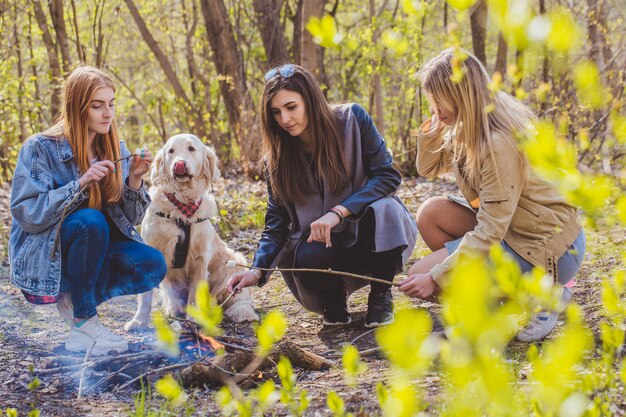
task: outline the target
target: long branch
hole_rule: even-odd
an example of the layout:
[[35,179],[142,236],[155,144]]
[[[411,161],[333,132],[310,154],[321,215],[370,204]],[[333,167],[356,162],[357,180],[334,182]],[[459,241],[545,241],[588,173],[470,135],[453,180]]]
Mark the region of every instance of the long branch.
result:
[[315,272],[348,277],[373,282],[394,286],[399,286],[399,284],[378,278],[372,277],[340,271],[336,271],[331,269],[300,268],[265,268],[249,265],[236,263],[232,261],[223,261],[230,267],[238,266],[272,273],[276,271],[281,272]]

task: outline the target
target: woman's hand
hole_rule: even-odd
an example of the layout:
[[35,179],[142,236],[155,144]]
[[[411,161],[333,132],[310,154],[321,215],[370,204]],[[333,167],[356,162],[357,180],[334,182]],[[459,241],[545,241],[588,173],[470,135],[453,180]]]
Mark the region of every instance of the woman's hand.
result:
[[432,277],[430,273],[424,274],[415,274],[408,277],[404,280],[398,282],[399,290],[411,297],[415,297],[423,299],[426,299],[438,292],[439,287]]
[[241,292],[245,288],[254,285],[259,281],[260,277],[258,274],[257,270],[249,270],[242,272],[236,273],[231,276],[227,284],[228,291],[232,293],[234,291],[237,293]]
[[102,180],[109,172],[114,170],[115,168],[114,164],[109,160],[104,160],[102,161],[98,161],[91,165],[89,169],[79,179],[79,184],[81,189],[93,182],[98,182]]
[[335,213],[329,212],[317,220],[310,224],[311,233],[306,242],[310,243],[314,241],[325,243],[327,248],[332,247],[331,240],[331,230],[340,223],[340,218]]
[[135,156],[130,160],[129,173],[129,187],[133,189],[137,190],[141,187],[142,183],[142,178],[150,169],[151,164],[153,160],[151,152],[146,148],[145,148],[135,150]]

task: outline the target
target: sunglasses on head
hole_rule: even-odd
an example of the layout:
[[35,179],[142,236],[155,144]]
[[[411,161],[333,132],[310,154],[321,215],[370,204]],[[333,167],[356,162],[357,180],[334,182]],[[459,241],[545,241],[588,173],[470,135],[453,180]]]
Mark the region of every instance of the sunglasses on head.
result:
[[270,70],[265,74],[264,79],[265,83],[269,81],[278,75],[282,76],[284,78],[288,78],[294,75],[296,71],[296,68],[294,64],[288,64],[281,67],[274,68]]

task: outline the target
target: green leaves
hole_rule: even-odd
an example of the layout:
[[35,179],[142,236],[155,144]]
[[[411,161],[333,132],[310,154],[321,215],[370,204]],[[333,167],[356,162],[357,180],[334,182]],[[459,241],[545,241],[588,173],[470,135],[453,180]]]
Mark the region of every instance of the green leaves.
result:
[[397,312],[395,322],[379,329],[376,333],[376,339],[386,357],[390,360],[393,366],[397,368],[400,373],[408,378],[414,378],[419,376],[428,369],[437,353],[437,342],[429,337],[432,327],[432,321],[425,310],[405,309]]
[[287,323],[283,314],[279,311],[273,310],[264,317],[263,320],[257,329],[257,336],[258,342],[257,351],[257,355],[262,356],[266,356],[270,351],[275,343],[283,337],[287,327]]
[[187,396],[184,391],[170,373],[164,377],[158,380],[155,384],[155,388],[158,393],[162,396],[169,402],[175,405],[181,404],[185,402],[187,398]]
[[463,11],[468,9],[477,1],[475,0],[447,0],[447,3],[452,7],[460,11]]
[[155,329],[155,335],[159,344],[161,349],[172,356],[179,356],[178,334],[171,327],[161,311],[154,311],[152,318]]
[[579,94],[584,104],[594,109],[600,108],[606,103],[610,101],[610,93],[606,90],[602,84],[597,66],[593,63],[589,61],[584,61],[577,63],[574,69],[574,80]]
[[350,386],[356,386],[356,378],[358,374],[366,370],[367,367],[366,364],[362,362],[358,350],[354,345],[348,345],[344,348],[344,352],[342,358],[342,362],[343,368],[345,372],[345,377],[346,383]]
[[344,401],[341,398],[335,391],[329,391],[327,398],[327,405],[333,416],[334,417],[350,417],[352,416],[351,412],[346,414]]
[[195,306],[191,305],[187,306],[187,313],[194,319],[196,323],[200,325],[205,333],[210,336],[218,335],[222,332],[219,327],[223,318],[223,313],[222,309],[218,304],[216,299],[210,292],[208,282],[203,281],[197,286],[195,297]]
[[313,16],[305,26],[312,36],[314,41],[321,46],[327,48],[332,48],[337,47],[344,37],[340,32],[338,32],[336,23],[333,17],[329,15],[326,15],[321,18]]
[[308,407],[309,401],[306,390],[296,390],[296,377],[293,371],[293,368],[289,360],[282,355],[277,365],[278,374],[282,385],[280,392],[280,402],[287,405],[292,415],[301,416]]
[[557,8],[549,14],[551,25],[551,29],[546,42],[547,46],[551,49],[557,52],[568,52],[580,43],[580,31],[572,15],[567,9],[561,8]]

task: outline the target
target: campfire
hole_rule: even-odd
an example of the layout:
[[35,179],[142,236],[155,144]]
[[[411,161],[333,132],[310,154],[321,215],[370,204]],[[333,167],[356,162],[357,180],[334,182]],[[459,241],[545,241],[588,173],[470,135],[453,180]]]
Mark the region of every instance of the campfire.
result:
[[204,335],[199,331],[195,325],[187,325],[182,329],[186,330],[179,335],[179,346],[181,359],[188,360],[206,358],[215,356],[217,350],[225,348],[225,346],[212,337]]
[[279,355],[286,355],[294,365],[309,369],[319,369],[330,366],[330,362],[323,358],[299,347],[289,340],[283,340],[276,346],[273,354],[265,360],[259,361],[255,354],[254,342],[248,339],[229,336],[211,337],[203,334],[195,323],[184,321],[179,334],[179,356],[173,357],[158,350],[156,341],[152,335],[142,342],[130,344],[130,353],[88,358],[59,349],[58,356],[43,358],[39,368],[34,370],[34,374],[44,381],[53,382],[59,385],[58,389],[77,389],[78,397],[106,392],[121,393],[131,389],[136,389],[159,378],[167,373],[176,373],[185,387],[198,386],[220,386],[229,378],[239,384],[249,378],[263,378],[262,369],[275,366]]

